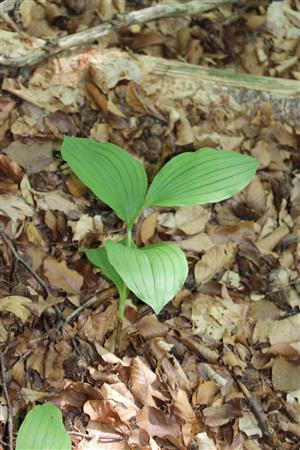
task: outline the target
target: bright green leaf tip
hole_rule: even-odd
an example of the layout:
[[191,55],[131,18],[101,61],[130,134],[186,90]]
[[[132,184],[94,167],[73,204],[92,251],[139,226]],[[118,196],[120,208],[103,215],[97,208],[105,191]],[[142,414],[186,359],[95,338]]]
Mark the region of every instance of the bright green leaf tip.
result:
[[111,207],[121,219],[125,220],[128,225],[132,225],[140,211],[144,202],[147,189],[147,177],[143,165],[128,152],[111,143],[98,143],[90,139],[65,136],[61,149],[62,158],[67,162],[78,177],[87,187],[91,189],[96,196]]
[[34,407],[26,416],[18,432],[16,443],[16,450],[71,450],[71,441],[70,437],[65,429],[63,424],[61,411],[56,407],[50,403],[45,403],[45,404]]

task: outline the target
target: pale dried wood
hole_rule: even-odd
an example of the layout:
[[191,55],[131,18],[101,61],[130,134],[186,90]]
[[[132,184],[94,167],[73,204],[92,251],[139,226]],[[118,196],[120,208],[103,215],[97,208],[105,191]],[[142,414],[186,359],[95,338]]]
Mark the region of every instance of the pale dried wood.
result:
[[6,55],[0,55],[0,63],[5,66],[16,68],[30,67],[52,56],[75,47],[88,45],[101,38],[113,32],[115,32],[135,24],[142,24],[157,19],[165,17],[187,16],[196,15],[209,11],[225,4],[244,3],[244,0],[194,0],[184,3],[179,2],[159,4],[151,7],[118,15],[112,19],[99,25],[86,30],[63,37],[59,39],[46,42],[39,48],[17,58],[13,58]]

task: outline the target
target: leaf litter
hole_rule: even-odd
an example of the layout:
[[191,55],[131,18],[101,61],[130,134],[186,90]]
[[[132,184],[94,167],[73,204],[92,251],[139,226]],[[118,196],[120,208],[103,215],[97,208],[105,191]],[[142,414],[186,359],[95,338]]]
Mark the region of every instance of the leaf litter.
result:
[[[300,80],[299,53],[299,3],[285,0],[280,2],[263,2],[259,7],[234,10],[229,4],[193,20],[165,18],[113,35],[98,47],[54,59],[37,67],[26,83],[10,77],[4,77],[1,94],[0,217],[2,233],[0,239],[0,344],[5,353],[8,385],[16,424],[34,402],[51,401],[61,409],[75,449],[262,449],[297,449],[299,440],[300,412],[299,214],[300,210],[299,129],[276,119],[268,103],[253,111],[248,105],[239,105],[231,99],[176,83],[167,92],[165,83],[148,75],[148,69],[116,50],[104,47],[122,45],[151,56],[180,57],[191,63],[223,68],[234,64],[241,72]],[[174,242],[188,253],[190,273],[184,288],[157,318],[147,306],[128,301],[118,356],[115,347],[116,292],[78,250],[78,246],[96,248],[108,237],[123,237],[122,223],[77,180],[63,164],[58,151],[64,134],[90,137],[101,142],[108,140],[131,151],[144,165],[151,177],[174,154],[204,146],[222,147],[251,154],[260,160],[258,175],[243,192],[221,204],[176,209],[146,210],[135,232],[139,243]],[[31,0],[21,4],[20,18],[23,29],[31,37],[24,42],[31,50],[44,38],[74,32],[108,19],[124,10],[125,2],[50,2],[46,4]],[[21,38],[5,24],[4,42],[14,42],[5,51],[18,55],[24,48]],[[5,399],[1,397],[0,433],[3,442],[7,421]],[[127,1],[126,8],[135,9],[134,2]],[[32,267],[35,277],[20,260]]]

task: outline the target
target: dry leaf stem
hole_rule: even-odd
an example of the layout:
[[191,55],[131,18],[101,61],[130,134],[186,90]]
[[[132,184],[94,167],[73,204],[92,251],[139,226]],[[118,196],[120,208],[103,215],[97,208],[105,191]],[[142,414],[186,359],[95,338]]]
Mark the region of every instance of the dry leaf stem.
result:
[[5,57],[5,56],[0,57],[0,63],[6,66],[22,68],[35,65],[45,59],[74,47],[83,46],[90,44],[99,39],[107,35],[135,24],[142,24],[157,19],[165,17],[184,16],[197,15],[216,8],[225,4],[233,4],[238,2],[238,0],[205,0],[200,2],[199,0],[193,0],[186,3],[180,3],[180,2],[159,4],[151,7],[118,15],[114,18],[95,27],[54,40],[46,43],[40,48],[27,55],[16,58]]
[[13,440],[13,412],[12,407],[9,396],[7,386],[6,374],[4,358],[2,351],[0,351],[0,363],[1,369],[2,387],[7,407],[7,413],[8,419],[7,417],[8,425],[8,446],[9,450],[13,450],[14,449]]

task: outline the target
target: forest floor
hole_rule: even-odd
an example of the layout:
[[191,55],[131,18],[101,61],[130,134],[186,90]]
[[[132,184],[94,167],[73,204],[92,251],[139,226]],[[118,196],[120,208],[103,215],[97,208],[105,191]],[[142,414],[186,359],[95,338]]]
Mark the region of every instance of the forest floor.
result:
[[[221,450],[298,449],[300,434],[300,244],[300,128],[275,118],[270,104],[264,103],[255,108],[248,104],[238,104],[221,95],[183,95],[173,100],[164,92],[151,92],[151,87],[113,68],[106,80],[98,76],[97,64],[111,48],[187,62],[198,65],[278,78],[300,80],[300,0],[281,1],[257,1],[223,6],[198,16],[159,19],[110,34],[91,46],[41,62],[34,70],[3,69],[0,102],[0,231],[0,355],[2,385],[6,387],[0,397],[0,449],[8,449],[8,422],[12,423],[16,433],[26,413],[34,404],[50,400],[62,410],[65,425],[71,436],[74,450],[177,449]],[[106,205],[97,200],[73,174],[61,158],[60,149],[64,135],[88,137],[100,142],[110,141],[128,150],[143,162],[151,178],[172,155],[209,146],[244,152],[254,156],[261,162],[257,174],[248,187],[231,199],[218,204],[172,209],[147,209],[134,228],[136,243],[174,242],[187,253],[190,272],[183,290],[158,315],[133,297],[128,301],[119,350],[115,350],[116,332],[117,291],[79,251],[79,247],[97,247],[108,237],[118,238],[124,235],[123,224]],[[17,8],[0,17],[2,29],[26,38],[56,38],[92,27],[121,13],[141,9],[157,3],[150,0],[126,0],[56,1],[26,0]],[[20,55],[17,39],[10,49],[12,57]]]

